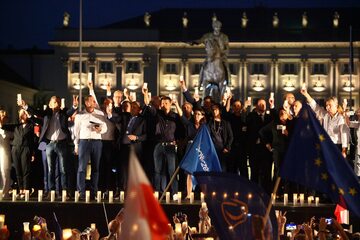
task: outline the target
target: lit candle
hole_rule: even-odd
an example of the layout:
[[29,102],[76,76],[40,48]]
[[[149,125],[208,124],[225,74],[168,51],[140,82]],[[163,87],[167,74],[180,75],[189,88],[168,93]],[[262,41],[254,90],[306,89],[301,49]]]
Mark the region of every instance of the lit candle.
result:
[[166,203],[169,204],[170,202],[170,192],[166,192]]
[[124,191],[120,191],[120,201],[123,202],[124,202]]
[[274,99],[274,92],[270,92],[270,99]]
[[74,201],[77,202],[79,201],[79,191],[75,191],[74,197]]
[[96,228],[96,224],[95,223],[91,223],[91,227],[89,227],[93,230],[97,229]]
[[182,82],[184,81],[184,76],[182,75],[181,74],[179,79],[181,83]]
[[205,195],[203,195],[205,194],[201,192],[200,194],[200,198],[201,202],[204,202]]
[[66,202],[67,193],[66,190],[62,190],[62,202]]
[[5,215],[4,214],[0,214],[0,229],[3,228],[5,221]]
[[0,190],[0,201],[4,200],[3,199],[3,190]]
[[298,197],[297,193],[294,193],[293,196],[293,205],[296,205],[298,200]]
[[312,204],[313,196],[309,196],[308,199],[308,205],[311,205]]
[[190,204],[193,204],[194,202],[194,192],[191,192],[190,195]]
[[17,102],[21,103],[22,101],[22,95],[21,94],[17,94]]
[[47,105],[43,105],[43,110],[45,111],[47,109]]
[[276,200],[276,194],[272,193],[271,194],[271,198],[273,206],[274,205]]
[[101,201],[101,193],[102,195],[101,191],[97,191],[97,203],[100,203]]
[[178,192],[178,204],[182,204],[181,203],[182,198],[181,200],[182,197],[182,192]]
[[41,226],[37,224],[35,225],[33,225],[33,230],[32,228],[33,232],[41,231],[39,230],[41,230]]
[[72,229],[68,228],[69,229],[63,229],[62,232],[62,239],[66,240],[71,239],[72,235]]
[[38,190],[38,202],[42,202],[43,196],[43,190]]
[[88,190],[86,190],[85,195],[85,202],[88,203],[90,202],[90,191]]
[[154,197],[157,201],[159,198],[159,193],[160,192],[156,191],[154,193]]
[[25,202],[28,202],[29,200],[30,193],[29,190],[25,190]]
[[300,194],[300,205],[303,205],[304,203],[304,194]]
[[175,223],[175,234],[178,235],[182,233],[182,228],[181,223]]
[[203,209],[207,208],[207,206],[206,202],[202,202],[201,205],[202,210]]
[[113,203],[113,191],[109,191],[109,203]]
[[16,201],[17,195],[17,190],[15,189],[13,189],[12,194],[12,201]]
[[148,92],[148,97],[150,100],[152,96],[151,92]]
[[56,197],[55,192],[54,190],[51,190],[50,195],[50,201],[53,202],[55,201],[55,195]]
[[315,205],[318,206],[319,204],[319,197],[315,197]]
[[29,224],[31,223],[28,222],[23,222],[23,231],[27,233],[30,232]]
[[284,195],[284,205],[287,205],[288,203],[288,195],[286,192]]

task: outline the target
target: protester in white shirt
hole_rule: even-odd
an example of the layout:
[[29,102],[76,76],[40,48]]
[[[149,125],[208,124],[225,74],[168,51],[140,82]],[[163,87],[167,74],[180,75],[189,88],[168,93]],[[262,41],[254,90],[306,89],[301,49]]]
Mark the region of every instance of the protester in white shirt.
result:
[[75,142],[74,140],[75,148],[75,153],[79,155],[79,165],[77,175],[77,187],[80,193],[81,198],[85,198],[85,185],[86,167],[90,159],[91,161],[91,188],[93,196],[94,196],[98,189],[99,171],[99,167],[102,149],[101,135],[108,131],[104,114],[101,110],[95,109],[97,102],[93,96],[87,96],[85,99],[85,110],[76,115],[75,120],[74,128]]
[[342,114],[341,110],[339,110],[338,101],[336,97],[331,97],[327,99],[325,105],[326,105],[325,109],[317,104],[316,102],[310,95],[307,91],[307,89],[301,89],[301,93],[305,96],[307,101],[309,105],[316,114],[317,118],[322,122],[323,127],[330,137],[334,144],[336,144],[341,152],[345,159],[346,155],[350,137],[349,133],[350,133],[348,126],[346,125],[344,116]]

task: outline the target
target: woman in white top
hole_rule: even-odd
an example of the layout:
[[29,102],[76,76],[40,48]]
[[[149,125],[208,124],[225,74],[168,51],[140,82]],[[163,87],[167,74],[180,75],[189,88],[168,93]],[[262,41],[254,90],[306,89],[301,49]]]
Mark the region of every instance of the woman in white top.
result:
[[11,160],[10,139],[10,132],[6,131],[2,128],[5,123],[6,123],[8,118],[7,113],[5,110],[0,110],[0,177],[0,189],[3,191],[4,197],[9,197],[10,183],[11,179],[10,175],[11,167]]
[[302,89],[301,92],[306,98],[309,105],[316,114],[317,118],[321,121],[323,127],[330,137],[334,144],[336,144],[341,152],[345,159],[346,155],[350,137],[349,132],[350,134],[349,127],[345,124],[345,119],[338,105],[338,101],[336,97],[331,97],[326,100],[325,105],[326,105],[325,109],[319,106],[313,98],[309,94],[306,89]]

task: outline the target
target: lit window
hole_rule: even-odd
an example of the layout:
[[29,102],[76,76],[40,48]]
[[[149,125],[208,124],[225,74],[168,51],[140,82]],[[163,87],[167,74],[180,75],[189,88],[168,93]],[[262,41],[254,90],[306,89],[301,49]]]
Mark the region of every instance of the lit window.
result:
[[167,63],[165,66],[165,74],[177,74],[177,64],[173,63]]
[[109,61],[101,61],[99,64],[99,73],[113,73],[113,63]]
[[[79,73],[79,66],[80,66],[78,61],[74,61],[73,63],[72,61],[72,65],[71,72],[74,73]],[[82,73],[86,73],[87,72],[86,69],[86,63],[84,62],[82,62]]]
[[126,63],[126,73],[140,73],[140,66],[139,62],[135,61],[129,61],[127,62]]

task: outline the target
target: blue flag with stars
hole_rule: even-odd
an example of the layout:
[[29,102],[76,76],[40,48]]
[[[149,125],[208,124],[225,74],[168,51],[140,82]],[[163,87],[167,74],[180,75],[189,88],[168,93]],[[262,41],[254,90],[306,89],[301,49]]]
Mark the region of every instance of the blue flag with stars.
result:
[[278,231],[277,222],[274,209],[272,208],[266,224],[264,226],[264,218],[270,198],[256,183],[252,182],[245,178],[235,174],[219,172],[196,172],[194,175],[202,190],[205,195],[205,200],[209,210],[209,215],[215,227],[217,233],[220,239],[235,240],[270,239],[277,239]]
[[280,176],[326,194],[333,202],[338,204],[360,217],[360,185],[356,176],[353,170],[344,158],[336,145],[332,141],[329,136],[316,118],[315,114],[307,104],[303,104],[302,109],[296,123],[293,135],[290,144],[280,171]]
[[203,124],[199,130],[192,143],[183,158],[179,165],[181,168],[192,174],[195,172],[200,172],[204,171],[205,172],[214,171],[218,172],[221,171],[221,166],[213,143],[206,124]]

